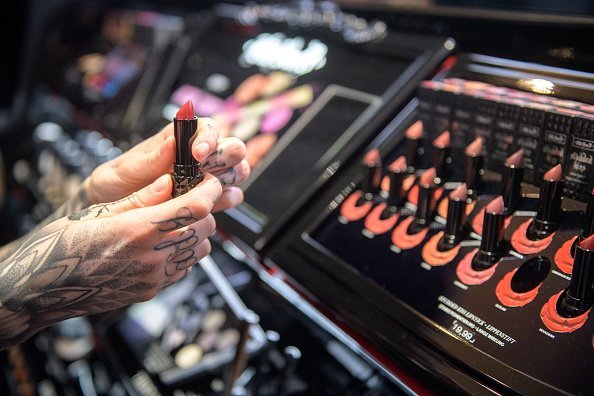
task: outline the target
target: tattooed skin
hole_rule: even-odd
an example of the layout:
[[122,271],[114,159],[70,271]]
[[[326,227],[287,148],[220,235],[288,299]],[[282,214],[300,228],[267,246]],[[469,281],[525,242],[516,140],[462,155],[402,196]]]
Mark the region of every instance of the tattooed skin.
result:
[[[38,225],[33,231],[34,232],[40,229],[46,225],[65,216],[80,210],[89,205],[89,204],[85,186],[81,186],[75,195],[74,195],[69,199],[59,208]],[[0,261],[5,259],[9,256],[20,246],[25,242],[28,236],[24,236],[0,248]]]
[[[200,240],[195,230],[183,227],[198,220],[187,207],[179,209],[176,217],[152,223],[165,238],[148,247],[140,246],[144,241],[143,234],[131,233],[129,237],[122,239],[114,234],[113,229],[118,223],[96,218],[107,213],[115,203],[94,205],[71,214],[37,230],[25,243],[0,264],[0,349],[22,342],[40,330],[59,321],[72,317],[103,312],[127,306],[133,303],[150,299],[162,289],[172,283],[172,276],[181,272],[185,274],[199,260],[193,249],[199,244]],[[153,250],[164,254],[142,254],[145,250],[149,252]]]

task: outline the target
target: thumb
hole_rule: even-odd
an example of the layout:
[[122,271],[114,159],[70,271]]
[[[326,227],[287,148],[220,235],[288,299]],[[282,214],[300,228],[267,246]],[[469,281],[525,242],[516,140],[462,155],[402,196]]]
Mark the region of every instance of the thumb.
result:
[[171,198],[172,184],[171,176],[167,174],[160,176],[160,177],[150,184],[130,195],[124,198],[114,202],[95,205],[89,209],[97,209],[96,217],[113,216],[133,209],[153,206],[164,202]]

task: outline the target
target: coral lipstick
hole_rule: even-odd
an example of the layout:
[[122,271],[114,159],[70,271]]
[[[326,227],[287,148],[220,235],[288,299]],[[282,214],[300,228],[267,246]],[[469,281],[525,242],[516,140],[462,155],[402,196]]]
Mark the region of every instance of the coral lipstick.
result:
[[203,180],[203,174],[201,170],[201,164],[195,160],[191,152],[191,144],[195,133],[197,129],[197,122],[192,101],[188,100],[179,110],[173,120],[174,128],[174,134],[176,145],[176,153],[172,177],[174,185],[172,193],[173,198],[186,193]]

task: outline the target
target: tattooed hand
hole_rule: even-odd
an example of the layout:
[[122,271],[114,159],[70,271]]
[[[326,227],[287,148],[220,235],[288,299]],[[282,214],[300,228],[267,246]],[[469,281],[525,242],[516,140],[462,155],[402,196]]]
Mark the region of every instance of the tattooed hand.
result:
[[[175,140],[173,134],[173,124],[169,124],[163,130],[134,147],[115,159],[99,166],[85,182],[86,193],[91,204],[116,201],[144,187],[161,175],[172,172],[172,166],[175,156]],[[243,192],[235,186],[240,183],[248,177],[250,169],[245,158],[246,152],[244,143],[236,138],[219,138],[212,120],[202,117],[198,122],[197,133],[192,145],[193,156],[203,165],[203,171],[211,173],[219,178],[224,187],[222,196],[213,209],[216,212],[238,205],[243,199]]]
[[170,200],[172,182],[169,175],[163,175],[154,182],[123,199],[110,203],[94,205],[48,224],[31,235],[24,244],[0,264],[0,349],[22,341],[41,329],[66,318],[107,311],[152,298],[163,288],[185,276],[198,261],[210,252],[210,244],[207,238],[214,230],[215,222],[211,214],[213,207],[219,205],[223,192],[221,181],[211,174],[206,174],[203,182],[186,194]]

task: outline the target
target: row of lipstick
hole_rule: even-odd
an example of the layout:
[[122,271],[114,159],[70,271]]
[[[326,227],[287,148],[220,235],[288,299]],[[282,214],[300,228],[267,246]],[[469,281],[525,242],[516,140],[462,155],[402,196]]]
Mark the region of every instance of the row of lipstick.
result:
[[[433,141],[433,167],[422,172],[418,178],[414,174],[416,169],[406,159],[415,160],[416,142],[422,132],[422,125],[418,121],[407,130],[407,152],[390,164],[387,176],[382,180],[380,150],[374,149],[367,153],[362,162],[365,174],[360,189],[348,197],[341,206],[339,220],[343,222],[355,221],[365,218],[363,233],[369,237],[386,233],[391,230],[392,250],[396,252],[417,247],[425,240],[437,212],[445,222],[445,229],[432,236],[423,246],[421,252],[424,261],[431,266],[440,266],[452,262],[458,254],[463,240],[468,236],[466,221],[476,204],[483,187],[483,149],[482,138],[478,138],[465,148],[464,181],[445,198],[444,186],[451,161],[449,157],[449,132],[445,132]],[[472,221],[472,229],[480,240],[480,246],[467,254],[459,261],[456,272],[461,282],[470,285],[480,284],[491,278],[505,253],[504,233],[511,220],[511,214],[519,208],[522,200],[521,185],[523,177],[523,150],[519,150],[506,159],[500,187],[500,194],[475,215]],[[545,324],[553,331],[572,331],[583,325],[594,300],[594,236],[589,237],[594,229],[594,216],[586,216],[588,220],[581,235],[565,243],[555,256],[558,266],[566,273],[572,273],[570,285],[566,290],[554,296],[543,309],[541,315]],[[545,249],[551,242],[561,220],[561,203],[564,180],[561,165],[557,165],[545,173],[541,182],[538,209],[535,217],[527,220],[513,234],[510,242],[516,251],[523,254],[535,254]],[[511,286],[516,269],[511,275],[504,277],[497,288],[497,294],[501,302],[509,306],[525,305],[534,299],[540,284],[529,290],[516,293]],[[594,191],[587,210],[588,214],[594,215]],[[380,190],[388,195],[385,200],[377,198]]]

